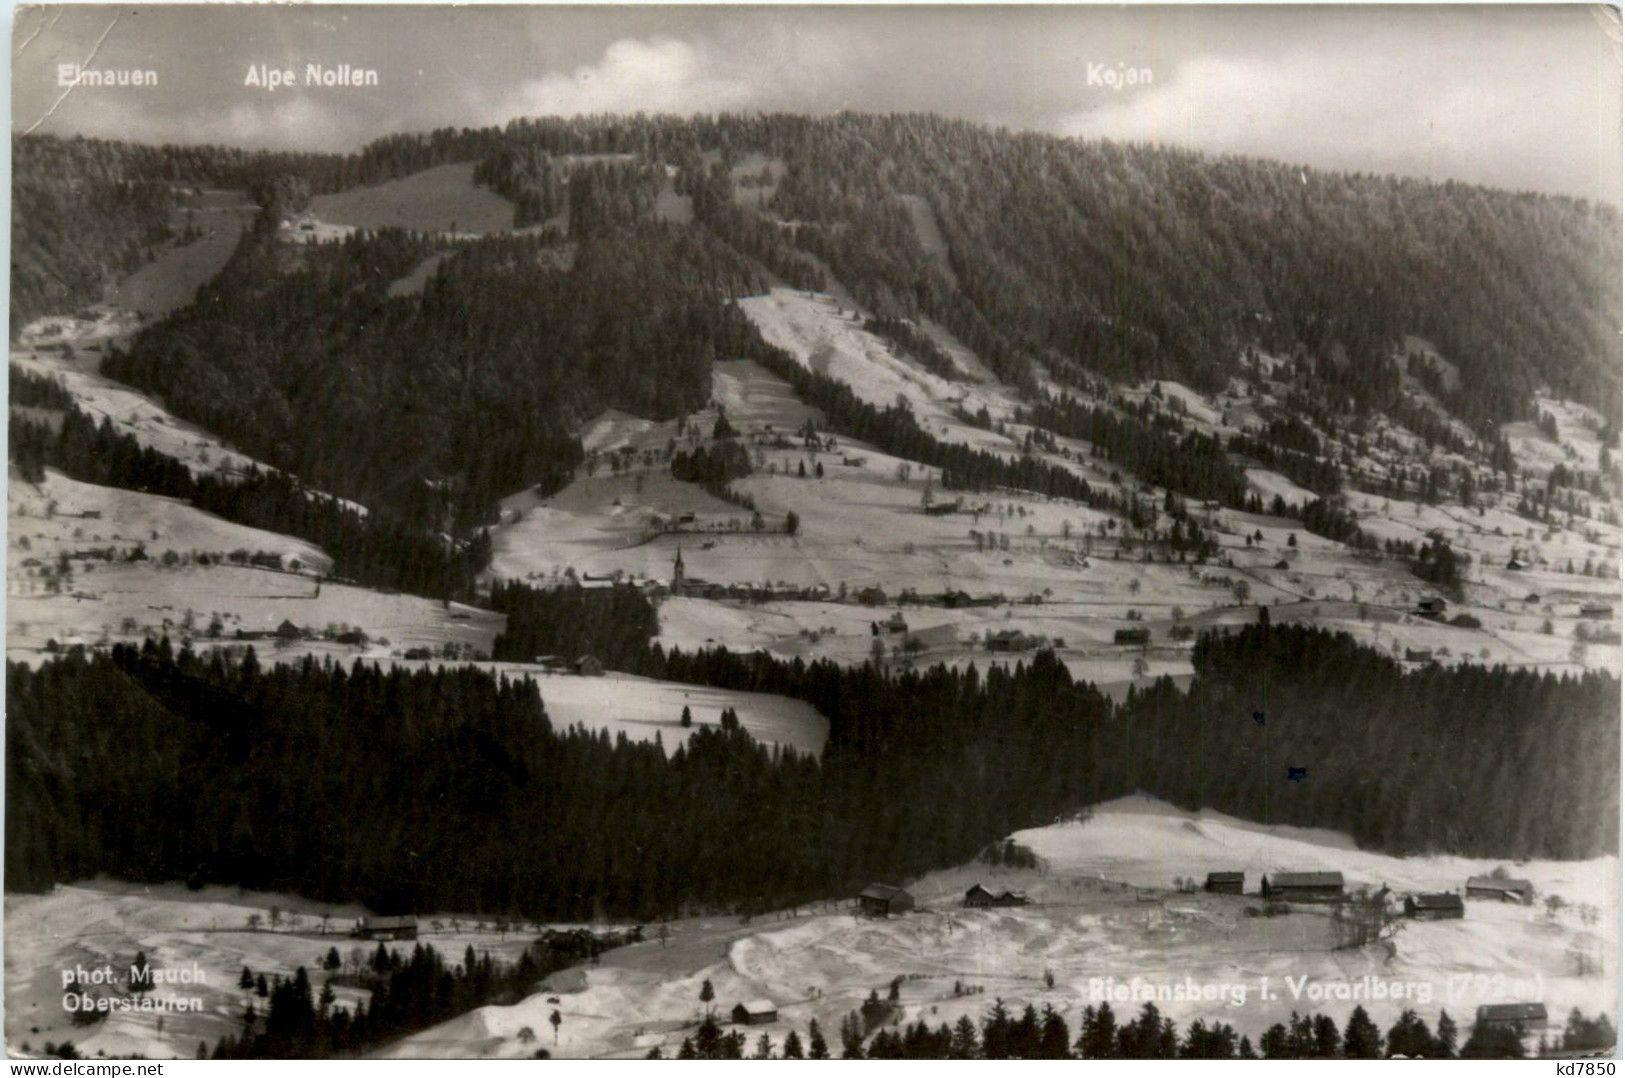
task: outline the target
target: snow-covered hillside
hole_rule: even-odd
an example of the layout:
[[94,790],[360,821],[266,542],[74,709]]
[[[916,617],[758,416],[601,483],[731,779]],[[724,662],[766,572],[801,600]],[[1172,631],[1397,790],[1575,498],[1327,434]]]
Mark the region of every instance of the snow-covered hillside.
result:
[[[662,1045],[668,1054],[700,1019],[699,984],[712,981],[720,1013],[742,1000],[764,998],[776,1003],[780,1020],[763,1028],[776,1044],[814,1018],[829,1032],[870,993],[900,977],[905,1020],[953,1024],[962,1013],[979,1020],[995,997],[1012,1007],[1052,1005],[1073,1025],[1104,980],[1171,990],[1188,982],[1225,992],[1216,1003],[1162,999],[1157,1006],[1182,1027],[1197,1017],[1227,1022],[1253,1037],[1294,1010],[1326,1012],[1342,1023],[1356,1002],[1348,994],[1375,981],[1403,997],[1360,1001],[1383,1029],[1407,1006],[1434,1018],[1441,1008],[1468,1025],[1478,1004],[1539,999],[1558,1017],[1574,1006],[1614,1013],[1619,860],[1514,864],[1446,857],[1399,858],[1359,851],[1343,834],[1249,824],[1209,812],[1193,815],[1147,799],[1131,798],[1097,806],[1085,823],[1063,822],[1012,836],[1045,859],[1041,872],[990,868],[974,863],[906,882],[922,909],[882,921],[855,916],[848,908],[803,907],[743,924],[714,918],[674,922],[667,946],[653,941],[611,952],[575,982],[554,984],[513,1007],[486,1007],[404,1040],[382,1054],[395,1058],[529,1055],[519,1030],[543,1031],[555,997],[562,1019],[555,1055],[633,1056]],[[1463,921],[1411,922],[1395,938],[1392,958],[1382,945],[1338,951],[1326,911],[1303,908],[1279,917],[1248,917],[1256,897],[1177,893],[1170,881],[1215,870],[1245,870],[1250,894],[1265,869],[1324,869],[1344,872],[1351,885],[1387,885],[1398,891],[1460,889],[1467,876],[1501,867],[1533,881],[1541,897],[1558,894],[1571,905],[1561,911],[1472,900]],[[1033,904],[1011,909],[962,909],[962,892],[975,882],[1027,891]],[[1578,975],[1575,955],[1609,956],[1602,971]],[[1580,904],[1599,907],[1597,925],[1585,924]],[[956,995],[956,982],[976,994]]]

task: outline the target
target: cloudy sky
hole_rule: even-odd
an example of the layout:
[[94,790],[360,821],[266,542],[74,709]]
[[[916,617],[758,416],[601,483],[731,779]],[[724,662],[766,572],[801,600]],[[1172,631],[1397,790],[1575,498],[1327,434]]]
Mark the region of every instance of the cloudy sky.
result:
[[[1061,135],[1154,141],[1343,169],[1430,176],[1620,200],[1621,61],[1619,20],[1610,10],[1590,7],[776,7],[244,7],[207,9],[139,6],[18,8],[13,19],[13,129],[161,141],[345,150],[392,131],[498,123],[520,115],[625,112],[924,110]],[[307,63],[375,68],[380,84],[364,89],[244,86],[251,65],[293,69],[301,81]],[[156,71],[156,87],[60,89],[57,69],[63,64]]]

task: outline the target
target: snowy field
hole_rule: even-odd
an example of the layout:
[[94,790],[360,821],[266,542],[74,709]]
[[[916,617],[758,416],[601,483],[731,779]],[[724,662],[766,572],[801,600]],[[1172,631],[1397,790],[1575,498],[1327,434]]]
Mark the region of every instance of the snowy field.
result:
[[[552,728],[560,731],[578,726],[635,741],[659,741],[669,754],[701,728],[719,726],[722,711],[732,708],[739,717],[741,727],[759,742],[820,756],[828,736],[828,722],[815,708],[803,701],[771,694],[721,689],[613,673],[598,677],[548,673],[531,664],[479,662],[472,665],[509,678],[529,678],[536,682]],[[463,662],[388,660],[390,664],[408,667],[471,665]],[[680,724],[683,708],[689,707],[693,725],[686,729]]]
[[[1616,1013],[1619,861],[1611,857],[1582,862],[1508,862],[1450,857],[1399,858],[1362,851],[1341,833],[1247,823],[1212,812],[1188,813],[1142,797],[1099,805],[1083,822],[1062,822],[1013,835],[1044,859],[1038,872],[964,865],[906,882],[923,908],[885,921],[855,917],[845,897],[750,919],[710,917],[673,920],[666,945],[654,940],[605,953],[600,966],[557,973],[519,1004],[481,1008],[385,1048],[385,1056],[515,1058],[532,1054],[518,1032],[528,1025],[557,1056],[640,1056],[658,1044],[670,1054],[701,1017],[700,983],[712,980],[720,1013],[742,1000],[768,998],[779,1006],[780,1021],[763,1028],[776,1043],[815,1017],[830,1036],[869,993],[901,975],[905,1021],[954,1022],[963,1013],[978,1019],[996,997],[1011,1007],[1051,1004],[1073,1025],[1103,979],[1170,989],[1189,981],[1241,993],[1240,1003],[1163,1000],[1158,1007],[1182,1026],[1197,1017],[1223,1020],[1254,1037],[1293,1010],[1322,1010],[1342,1022],[1354,1003],[1337,997],[1374,977],[1411,995],[1364,1004],[1384,1029],[1408,1005],[1432,1018],[1443,1008],[1465,1026],[1480,1003],[1541,1000],[1558,1020],[1572,1007]],[[342,957],[354,946],[340,934],[364,910],[275,895],[96,882],[6,898],[7,1046],[72,1039],[82,1052],[187,1057],[234,1026],[250,994],[235,988],[239,969],[288,974],[338,945]],[[1471,900],[1464,921],[1409,922],[1393,944],[1338,952],[1326,912],[1305,908],[1274,918],[1247,917],[1260,872],[1288,869],[1342,871],[1351,887],[1387,885],[1397,891],[1459,889],[1467,876],[1501,867],[1533,882],[1539,895],[1533,907]],[[60,1017],[60,971],[76,964],[127,963],[139,948],[161,968],[200,967],[204,984],[157,991],[198,995],[205,1012],[170,1016],[160,1034],[151,1015],[116,1015],[86,1034]],[[463,917],[455,931],[445,913],[419,916],[428,943],[456,955],[468,944],[511,960],[538,930],[498,934],[493,920]],[[1248,897],[1179,893],[1170,881],[1217,870],[1245,871]],[[1026,890],[1033,904],[1015,909],[964,910],[959,897],[974,882]],[[1574,972],[1579,954],[1603,959],[1603,968],[1587,977]],[[556,1005],[563,1019],[554,1046],[546,1019]],[[1582,903],[1602,910],[1596,927],[1582,923]],[[1570,906],[1549,915],[1542,900],[1555,893]],[[955,996],[956,980],[980,994]],[[263,930],[249,931],[247,917],[258,914]],[[281,923],[268,931],[272,907]]]
[[[176,643],[189,639],[197,646],[232,643],[235,632],[272,633],[285,619],[304,631],[319,632],[342,626],[362,629],[373,641],[372,648],[333,648],[342,660],[414,647],[442,648],[449,644],[486,654],[505,620],[500,615],[470,607],[328,582],[319,587],[314,577],[247,566],[181,564],[170,568],[149,561],[140,563],[82,563],[75,569],[69,587],[54,594],[28,578],[7,580],[7,652],[10,659],[38,659],[51,638],[61,643],[140,642],[150,635],[168,634]],[[276,641],[262,639],[251,642],[268,658]],[[218,640],[208,639],[208,626],[218,616],[222,635]]]
[[[909,883],[923,909],[888,921],[854,917],[845,904],[783,912],[746,924],[721,919],[676,921],[667,947],[651,942],[610,952],[575,991],[561,992],[559,1056],[635,1056],[659,1044],[668,1056],[700,1018],[699,985],[712,980],[720,1013],[742,1000],[767,998],[779,1006],[779,1022],[763,1027],[775,1043],[816,1017],[827,1034],[871,992],[901,975],[905,1021],[953,1022],[964,1013],[978,1019],[997,996],[1010,1007],[1053,1005],[1075,1026],[1095,982],[1109,978],[1171,988],[1186,981],[1241,990],[1241,1004],[1164,1001],[1158,1007],[1182,1026],[1199,1017],[1227,1021],[1253,1037],[1294,1010],[1322,1010],[1342,1022],[1354,1003],[1334,997],[1371,977],[1410,992],[1409,1000],[1380,1000],[1364,1004],[1383,1029],[1408,1005],[1433,1018],[1443,1008],[1465,1026],[1480,1003],[1541,999],[1558,1019],[1572,1006],[1615,1014],[1619,861],[1613,857],[1578,863],[1535,862],[1505,866],[1546,894],[1601,908],[1599,928],[1584,926],[1577,912],[1472,901],[1462,921],[1409,923],[1397,938],[1392,960],[1381,945],[1336,952],[1326,912],[1304,909],[1274,919],[1244,916],[1256,898],[1175,893],[1170,880],[1213,870],[1245,870],[1250,893],[1263,870],[1324,868],[1343,871],[1351,884],[1433,890],[1460,889],[1467,875],[1492,870],[1498,862],[1451,858],[1398,858],[1359,851],[1341,834],[1247,824],[1212,812],[1189,814],[1137,797],[1099,806],[1086,823],[1061,823],[1015,835],[1046,859],[1044,871],[991,870],[972,864]],[[404,1040],[384,1055],[510,1057],[529,1054],[516,1035],[525,1025],[540,1030],[553,1007],[540,994],[510,1007],[486,1007]],[[1034,903],[1024,908],[972,911],[959,907],[964,889],[977,881],[1027,890]],[[1585,978],[1574,973],[1574,953],[1606,956],[1603,971]],[[982,994],[955,997],[956,980]]]
[[859,398],[881,409],[894,405],[899,399],[907,401],[924,428],[940,438],[1011,456],[1017,448],[1006,437],[965,423],[953,414],[952,404],[961,402],[972,413],[985,404],[993,415],[1009,414],[1010,400],[987,385],[967,385],[942,378],[897,352],[888,342],[862,328],[862,316],[830,295],[776,287],[768,295],[747,297],[737,301],[768,343],[785,350],[810,370],[847,383]]

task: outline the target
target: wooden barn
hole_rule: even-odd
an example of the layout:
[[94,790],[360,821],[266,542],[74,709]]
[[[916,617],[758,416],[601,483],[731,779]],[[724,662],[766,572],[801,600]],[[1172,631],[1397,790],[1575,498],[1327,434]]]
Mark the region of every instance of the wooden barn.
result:
[[1415,610],[1417,616],[1434,620],[1439,620],[1443,618],[1447,610],[1447,603],[1443,598],[1431,597],[1420,600]]
[[963,905],[968,908],[988,908],[996,904],[997,895],[979,882],[968,889],[965,893]]
[[364,916],[357,923],[351,935],[360,939],[384,941],[403,940],[415,940],[418,936],[418,926],[415,916]]
[[860,892],[858,898],[860,909],[866,914],[884,916],[906,912],[913,909],[915,904],[912,895],[902,888],[886,884],[876,883],[867,887]]
[[1527,880],[1485,876],[1469,878],[1466,883],[1465,894],[1467,898],[1488,899],[1521,903],[1527,905],[1533,903],[1534,891],[1532,883]]
[[1443,893],[1421,894],[1407,896],[1404,901],[1405,913],[1407,917],[1423,920],[1462,919],[1465,915],[1465,906],[1462,897],[1454,893]]
[[1340,902],[1344,896],[1344,879],[1340,872],[1315,871],[1311,872],[1286,872],[1272,873],[1263,877],[1260,893],[1263,897],[1291,902]]
[[1210,872],[1207,876],[1204,888],[1207,892],[1216,893],[1243,894],[1245,873],[1237,871],[1221,871],[1219,872]]
[[1150,641],[1150,630],[1145,628],[1115,629],[1113,641],[1115,645],[1146,646]]
[[1027,639],[1020,631],[1013,629],[1005,629],[991,634],[987,639],[986,646],[989,651],[1011,652],[1026,650],[1029,645]]
[[768,1000],[763,999],[736,1004],[731,1013],[733,1023],[743,1025],[758,1025],[771,1024],[777,1021],[778,1015],[776,1005]]

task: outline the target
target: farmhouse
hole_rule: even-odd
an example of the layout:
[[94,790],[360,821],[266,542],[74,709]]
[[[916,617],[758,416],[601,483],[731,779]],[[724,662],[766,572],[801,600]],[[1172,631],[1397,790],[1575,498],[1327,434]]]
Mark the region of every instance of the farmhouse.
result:
[[885,621],[883,625],[887,632],[892,634],[903,633],[907,633],[909,626],[902,613],[898,611]]
[[1462,897],[1453,893],[1421,894],[1407,896],[1404,902],[1405,913],[1407,917],[1423,920],[1462,919],[1466,913]]
[[592,655],[585,655],[578,658],[575,665],[577,675],[584,676],[599,677],[604,675],[604,668],[601,660]]
[[1466,883],[1465,894],[1467,898],[1491,899],[1528,904],[1533,903],[1534,889],[1530,881],[1522,879],[1501,878],[1487,876],[1469,878]]
[[1444,599],[1436,597],[1421,599],[1417,605],[1415,612],[1417,616],[1434,620],[1443,619],[1447,609],[1447,604]]
[[303,631],[293,624],[290,620],[284,619],[275,631],[275,639],[282,641],[297,641],[304,636]]
[[1521,1028],[1523,1032],[1529,1033],[1544,1029],[1549,1021],[1544,1003],[1481,1004],[1477,1009],[1476,1021],[1479,1026],[1510,1028]]
[[737,1004],[730,1013],[734,1024],[749,1025],[761,1025],[775,1023],[778,1017],[776,1005],[768,1000],[761,999]]
[[994,893],[978,882],[967,890],[964,897],[963,905],[968,908],[986,908],[994,905],[997,897]]
[[1405,648],[1405,660],[1408,662],[1429,662],[1433,661],[1433,653],[1431,649],[1425,648]]
[[1025,893],[1006,889],[1001,892],[994,892],[978,882],[966,891],[963,906],[971,908],[1005,907],[1026,906],[1029,900]]
[[1143,628],[1135,628],[1133,629],[1119,629],[1114,632],[1113,642],[1117,645],[1146,646],[1150,640],[1150,630]]
[[562,656],[554,655],[540,655],[535,658],[535,663],[548,672],[559,673],[566,672],[570,666],[569,661]]
[[412,916],[392,916],[386,917],[364,916],[357,923],[351,934],[355,938],[380,941],[409,940],[417,940],[418,930],[416,918]]
[[1262,879],[1261,894],[1265,897],[1287,901],[1308,902],[1339,902],[1343,897],[1344,880],[1341,872],[1280,872],[1267,875]]
[[1580,606],[1579,617],[1590,619],[1609,619],[1612,615],[1612,608],[1608,603],[1592,602]]
[[987,648],[991,651],[1002,651],[1006,652],[1024,650],[1029,646],[1027,639],[1019,631],[1012,629],[1007,629],[991,634],[987,640]]
[[1237,871],[1223,871],[1219,872],[1210,872],[1207,876],[1204,889],[1209,892],[1216,893],[1242,894],[1244,887],[1244,873]]
[[860,909],[867,914],[881,916],[906,912],[914,908],[914,899],[906,890],[892,885],[877,883],[872,884],[861,891],[858,897]]

